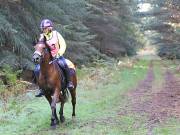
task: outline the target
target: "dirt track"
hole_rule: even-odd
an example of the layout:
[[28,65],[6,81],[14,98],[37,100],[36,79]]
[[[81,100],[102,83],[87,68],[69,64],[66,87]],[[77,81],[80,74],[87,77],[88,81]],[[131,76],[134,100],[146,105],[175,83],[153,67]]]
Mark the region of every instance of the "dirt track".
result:
[[152,62],[149,67],[148,72],[145,79],[139,83],[139,84],[136,89],[129,93],[129,97],[130,97],[133,108],[132,111],[139,114],[143,116],[145,115],[149,118],[148,119],[146,124],[148,129],[149,130],[148,135],[152,135],[152,131],[156,124],[163,122],[168,118],[172,116],[178,118],[180,118],[180,79],[176,77],[174,73],[172,73],[169,69],[164,66],[166,65],[161,64],[164,70],[163,79],[160,83],[156,81],[153,64]]

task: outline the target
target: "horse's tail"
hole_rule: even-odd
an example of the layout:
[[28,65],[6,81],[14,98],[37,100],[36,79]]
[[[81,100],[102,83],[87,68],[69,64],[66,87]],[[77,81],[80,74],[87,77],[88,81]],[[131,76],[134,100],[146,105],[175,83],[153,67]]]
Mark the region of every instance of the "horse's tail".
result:
[[69,98],[69,93],[67,89],[64,89],[63,91],[63,95],[65,102],[67,102]]

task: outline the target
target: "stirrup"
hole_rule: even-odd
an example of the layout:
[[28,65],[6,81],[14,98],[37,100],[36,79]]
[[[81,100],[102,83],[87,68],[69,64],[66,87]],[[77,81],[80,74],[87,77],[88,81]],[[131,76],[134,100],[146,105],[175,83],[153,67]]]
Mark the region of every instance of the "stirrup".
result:
[[67,86],[69,90],[75,89],[74,88],[74,86],[72,82],[71,81],[67,83],[69,84]]
[[40,89],[39,88],[39,93],[34,96],[36,97],[40,97],[44,96],[44,92]]

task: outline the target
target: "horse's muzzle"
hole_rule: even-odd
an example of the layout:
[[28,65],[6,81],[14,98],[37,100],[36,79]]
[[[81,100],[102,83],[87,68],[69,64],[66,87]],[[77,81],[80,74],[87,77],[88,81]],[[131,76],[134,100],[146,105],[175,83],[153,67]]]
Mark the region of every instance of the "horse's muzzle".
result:
[[32,60],[35,60],[32,62],[36,63],[40,63],[38,62],[40,61],[38,57]]
[[40,63],[40,58],[41,58],[38,54],[34,54],[32,58],[34,63],[37,63],[35,64]]

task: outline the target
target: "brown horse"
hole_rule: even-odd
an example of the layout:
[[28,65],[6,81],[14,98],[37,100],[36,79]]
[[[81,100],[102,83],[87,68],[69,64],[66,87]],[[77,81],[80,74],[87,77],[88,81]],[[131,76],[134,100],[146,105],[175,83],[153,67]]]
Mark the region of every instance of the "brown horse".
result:
[[[68,92],[67,87],[62,84],[64,84],[63,81],[64,75],[63,71],[59,66],[55,60],[53,60],[53,58],[50,52],[50,49],[46,43],[46,39],[44,36],[44,42],[40,44],[36,44],[35,47],[35,51],[33,56],[33,60],[40,63],[40,72],[37,82],[41,90],[42,89],[44,92],[45,96],[49,103],[52,111],[51,120],[51,127],[54,128],[55,128],[58,123],[59,125],[59,121],[56,112],[56,103],[61,102],[61,105],[59,113],[60,115],[60,121],[63,122],[65,121],[65,118],[63,114],[63,110],[64,104],[66,101],[68,97]],[[72,117],[75,117],[75,113],[76,97],[76,90],[77,82],[76,73],[74,72],[75,73],[71,76],[71,80],[75,86],[74,89],[69,90],[69,91],[71,95],[71,100],[73,108]]]

